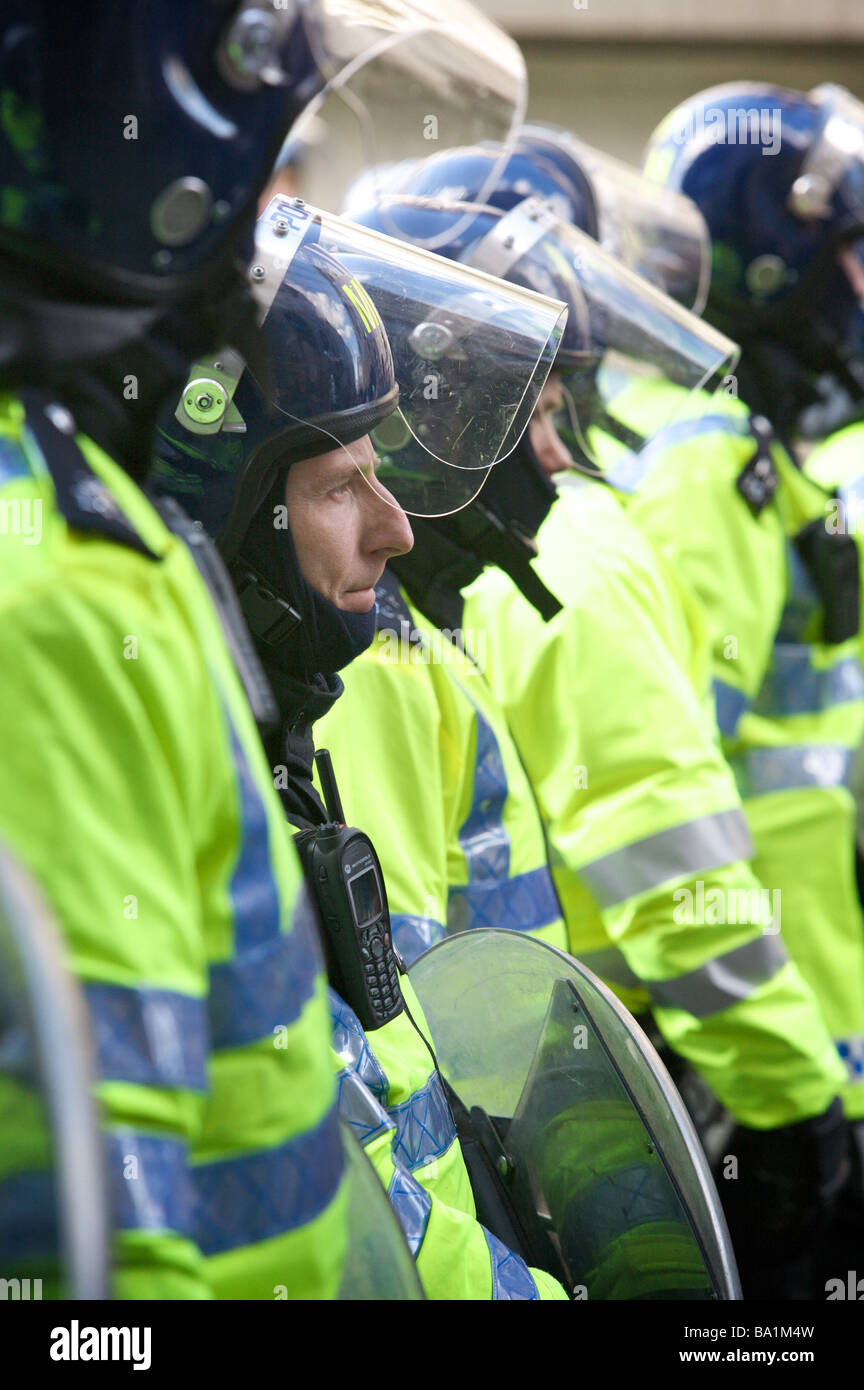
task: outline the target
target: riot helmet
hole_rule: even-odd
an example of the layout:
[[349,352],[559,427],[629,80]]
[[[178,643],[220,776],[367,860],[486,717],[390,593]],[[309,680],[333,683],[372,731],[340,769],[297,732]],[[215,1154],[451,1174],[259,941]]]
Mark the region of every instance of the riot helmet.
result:
[[[706,240],[701,215],[684,199],[661,200],[656,226],[649,229],[646,215],[648,180],[634,174],[641,197],[632,196],[630,182],[607,173],[591,179],[569,149],[562,155],[557,145],[536,154],[521,134],[519,146],[506,162],[491,199],[508,217],[483,244],[464,235],[453,239],[445,252],[510,279],[525,274],[527,265],[547,262],[546,277],[575,275],[587,310],[591,342],[578,363],[560,355],[567,411],[561,422],[578,463],[618,475],[621,487],[646,439],[681,414],[694,390],[709,396],[722,385],[736,358],[736,346],[690,313],[645,274],[650,262],[655,282],[664,268],[667,287],[676,289],[684,300],[697,295]],[[414,239],[410,195],[444,198],[451,187],[471,195],[498,158],[493,149],[480,147],[439,153],[399,178],[409,192],[382,199],[374,214],[378,225],[387,202],[395,206],[389,220],[398,222],[403,234]],[[651,405],[643,432],[618,420],[615,402],[631,389],[650,391]],[[663,262],[652,249],[661,237],[658,227],[676,230],[667,237],[674,250]],[[593,240],[605,226],[616,255]],[[630,256],[618,259],[625,244]]]
[[[380,227],[385,216],[397,222],[403,235],[417,241],[428,240],[439,217],[444,226],[455,225],[459,206],[464,224],[445,250],[453,259],[568,302],[568,317],[555,362],[581,462],[591,470],[629,459],[645,440],[617,424],[610,403],[631,382],[653,377],[664,387],[662,406],[674,416],[692,391],[716,389],[734,356],[734,345],[618,263],[588,237],[559,219],[546,200],[527,198],[506,211],[474,204],[453,205],[433,198],[394,193],[355,217],[366,226]],[[559,609],[532,569],[533,539],[556,493],[542,471],[521,417],[513,438],[520,471],[495,472],[474,504],[459,516],[414,528],[418,542],[411,556],[392,564],[428,615],[447,628],[460,626],[451,620],[453,596],[490,562],[505,569],[546,619]],[[480,149],[464,160],[458,151],[455,160],[459,176],[494,156]],[[428,170],[419,165],[409,181],[422,187]],[[448,177],[446,156],[435,159],[436,176]]]
[[[176,498],[214,540],[234,570],[247,618],[260,643],[289,652],[300,619],[290,586],[280,580],[286,528],[273,520],[288,467],[338,450],[380,500],[413,514],[444,513],[466,504],[509,449],[520,419],[529,417],[555,355],[567,319],[564,305],[308,207],[298,200],[275,199],[260,218],[251,274],[271,363],[268,375],[228,351],[196,364],[172,416],[162,421],[154,486]],[[266,576],[261,574],[261,555],[275,556]],[[379,457],[370,468],[369,434]]]
[[855,397],[862,388],[846,364],[858,347],[856,319],[861,293],[864,234],[864,105],[842,88],[828,83],[805,93],[763,83],[735,83],[710,89],[690,98],[667,116],[649,141],[644,166],[649,177],[692,198],[700,208],[712,237],[712,278],[706,314],[719,327],[734,334],[743,344],[744,391],[752,408],[763,409],[780,427],[793,425],[797,412],[816,398],[818,376],[829,372]]
[[[4,116],[0,133],[0,178],[5,192],[0,217],[0,250],[49,270],[62,252],[65,276],[108,296],[146,302],[179,297],[251,222],[256,202],[292,122],[327,84],[337,85],[369,66],[361,114],[366,124],[378,119],[382,73],[411,72],[414,89],[425,100],[451,89],[453,73],[466,65],[478,73],[478,44],[486,40],[488,81],[499,96],[485,133],[504,139],[524,103],[524,67],[515,45],[468,4],[450,0],[447,17],[421,0],[360,0],[349,15],[333,0],[297,0],[275,7],[252,0],[130,0],[119,9],[91,0],[58,6],[43,0],[3,0],[0,10],[0,74]],[[419,68],[416,54],[425,42],[425,63]]]

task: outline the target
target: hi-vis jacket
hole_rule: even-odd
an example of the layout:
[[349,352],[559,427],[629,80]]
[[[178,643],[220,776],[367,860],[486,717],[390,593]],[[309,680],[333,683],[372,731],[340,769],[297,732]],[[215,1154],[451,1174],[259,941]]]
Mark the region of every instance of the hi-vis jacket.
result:
[[[864,422],[857,422],[830,435],[811,452],[804,465],[804,471],[832,496],[826,508],[826,527],[829,531],[854,537],[860,553],[864,548]],[[853,756],[850,777],[850,785],[856,801],[858,856],[864,862],[864,741]],[[859,1074],[864,1073],[864,1045],[855,1052],[850,1048],[849,1060]],[[862,591],[862,611],[864,611],[864,557],[862,557],[861,571]]]
[[567,950],[567,936],[549,866],[543,822],[512,735],[480,669],[441,632],[430,627],[388,575],[379,590],[379,629],[372,647],[343,673],[346,692],[315,728],[318,744],[331,750],[345,810],[373,839],[384,867],[395,943],[408,963],[450,931],[479,927],[506,927],[529,932]]
[[464,626],[487,632],[487,674],[508,718],[548,827],[554,871],[573,953],[609,982],[635,1012],[649,1004],[667,1041],[700,1072],[737,1120],[757,1128],[776,1127],[822,1112],[836,1094],[844,1074],[811,992],[786,956],[769,900],[749,863],[753,847],[733,778],[719,750],[708,691],[708,661],[701,615],[606,485],[574,474],[561,481],[559,496],[539,534],[536,571],[565,607],[546,625],[503,572],[488,570],[465,592]]
[[427,1043],[432,1036],[406,974],[401,981],[403,996],[422,1037],[405,1012],[367,1035],[353,1010],[331,990],[335,1050],[338,1057],[339,1110],[373,1164],[396,1211],[428,1298],[439,1300],[567,1300],[563,1288],[545,1271],[533,1269],[477,1221],[471,1184],[444,1089]]
[[[346,816],[370,835],[383,866],[395,944],[409,963],[449,931],[478,926],[507,926],[529,931],[566,948],[566,934],[546,857],[543,827],[510,734],[478,669],[442,634],[428,627],[389,575],[379,590],[379,631],[371,648],[342,672],[346,690],[327,715],[316,723],[316,743],[330,750]],[[477,1222],[468,1175],[430,1052],[404,1013],[367,1036],[346,1004],[334,996],[334,1044],[343,1064],[340,1074],[340,1111],[350,1120],[394,1202],[428,1296],[435,1298],[559,1299],[565,1296],[557,1282],[541,1271],[529,1269]],[[401,983],[415,1021],[429,1035],[417,998],[405,976]],[[368,1092],[381,1105],[376,1117],[369,1112]],[[354,1088],[354,1073],[365,1084],[365,1098]]]
[[[45,415],[6,397],[0,400],[0,500],[7,523],[0,530],[0,833],[41,884],[64,934],[71,966],[83,983],[95,1037],[115,1226],[115,1294],[134,1299],[332,1297],[338,1290],[346,1238],[345,1194],[326,981],[298,863],[253,720],[210,598],[190,555],[126,474],[89,440],[56,433]],[[18,1228],[39,1235],[38,1184],[27,1188],[34,1210],[15,1209]]]
[[[860,551],[864,546],[864,420],[845,427],[827,437],[812,450],[804,465],[804,473],[816,482],[830,500],[825,503],[825,525],[829,532],[853,537]],[[863,598],[864,594],[864,562],[860,571]]]
[[[797,468],[781,445],[758,443],[746,406],[733,398],[720,398],[698,414],[692,411],[653,439],[638,461],[641,477],[629,504],[630,515],[658,547],[683,583],[702,601],[708,627],[718,722],[755,844],[754,871],[782,905],[782,937],[801,972],[814,991],[845,1068],[844,1105],[850,1117],[864,1116],[864,926],[854,870],[854,805],[849,786],[851,760],[864,732],[864,691],[858,634],[830,633],[838,598],[844,604],[842,576],[828,574],[833,561],[813,540],[833,516],[831,496]],[[759,463],[767,472],[748,502],[742,494]],[[626,409],[643,413],[647,402],[632,399]]]

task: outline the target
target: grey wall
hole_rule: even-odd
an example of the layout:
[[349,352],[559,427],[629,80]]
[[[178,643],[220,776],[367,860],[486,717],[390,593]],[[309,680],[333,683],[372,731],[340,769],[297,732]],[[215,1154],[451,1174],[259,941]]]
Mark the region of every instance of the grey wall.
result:
[[[595,146],[638,164],[645,142],[658,123],[677,103],[703,88],[735,79],[768,80],[805,90],[826,80],[844,84],[864,100],[864,44],[852,41],[844,45],[787,44],[706,40],[681,42],[589,41],[564,39],[520,39],[529,75],[529,116],[567,126]],[[341,102],[330,102],[325,109],[329,119],[329,139],[315,149],[300,177],[300,190],[310,202],[335,209],[341,204],[333,190],[343,185],[342,169],[361,167],[368,160],[359,126]],[[400,130],[409,122],[420,131],[424,104],[415,113],[400,105],[400,95],[393,93],[393,110],[375,135],[382,142],[378,159],[391,157],[386,148],[387,129]],[[864,0],[857,1],[864,15]]]
[[665,114],[684,98],[708,86],[737,79],[766,80],[805,90],[826,80],[843,84],[864,100],[864,45],[858,43],[828,46],[709,42],[690,43],[582,42],[520,39],[529,74],[529,113],[533,119],[552,121],[569,127],[586,140],[611,153],[638,163],[645,140]]
[[757,41],[844,42],[854,36],[864,40],[864,8],[859,0],[725,0],[710,5],[693,0],[530,0],[473,0],[488,15],[519,39],[558,36],[579,41],[586,39],[609,39],[686,40],[722,38],[736,43]]

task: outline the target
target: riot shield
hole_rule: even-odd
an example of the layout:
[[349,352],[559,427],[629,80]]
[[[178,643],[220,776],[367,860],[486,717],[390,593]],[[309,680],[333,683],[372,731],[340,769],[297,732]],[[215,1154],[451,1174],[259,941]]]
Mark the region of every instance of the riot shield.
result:
[[341,1126],[345,1154],[348,1197],[348,1241],[338,1297],[339,1301],[420,1301],[424,1296],[414,1261],[394,1210],[376,1173],[343,1120]]
[[99,1129],[92,1094],[91,1049],[83,997],[64,963],[62,943],[46,908],[30,879],[0,846],[0,1296],[9,1299],[61,1298],[90,1300],[108,1298],[108,1216]]
[[741,1297],[734,1258],[713,1180],[684,1106],[657,1054],[634,1020],[601,982],[575,960],[541,941],[504,930],[476,930],[449,937],[417,960],[409,973],[434,1037],[440,1067],[457,1098],[457,1123],[469,1113],[472,1131],[468,1144],[486,1151],[486,1170],[498,1173],[502,1201],[514,1223],[518,1253],[559,1278],[575,1298],[663,1300],[674,1299],[735,1299]]

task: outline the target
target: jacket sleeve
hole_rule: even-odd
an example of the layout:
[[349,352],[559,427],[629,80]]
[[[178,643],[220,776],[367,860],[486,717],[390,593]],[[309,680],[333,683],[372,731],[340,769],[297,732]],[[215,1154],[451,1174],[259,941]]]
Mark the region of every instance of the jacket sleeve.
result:
[[[564,611],[545,626],[515,591],[501,582],[485,606],[492,650],[500,652],[492,672],[549,825],[557,881],[574,954],[613,984],[634,1010],[648,995],[659,1025],[672,1046],[697,1068],[738,1120],[760,1127],[779,1125],[822,1112],[839,1089],[839,1064],[810,992],[784,954],[769,914],[762,927],[763,893],[747,862],[753,850],[733,779],[717,747],[716,733],[681,655],[692,640],[645,542],[622,514],[611,531],[599,530],[586,509],[582,517],[559,514],[570,548],[555,551],[541,531],[541,574],[566,603]],[[519,654],[502,665],[501,644],[506,635],[507,651]]]
[[[706,618],[720,729],[731,732],[742,710],[756,696],[769,663],[786,596],[787,571],[785,530],[777,507],[771,503],[755,516],[737,489],[736,480],[754,454],[757,445],[751,436],[717,429],[669,446],[662,452],[628,506],[628,512],[691,591],[699,597]],[[783,462],[783,451],[776,446],[777,463]]]
[[[114,545],[70,535],[67,545],[92,547],[92,563],[80,559],[47,582],[21,587],[0,608],[0,719],[5,753],[0,761],[0,832],[44,889],[64,936],[70,967],[83,985],[96,1046],[97,1094],[102,1106],[115,1245],[115,1296],[127,1299],[206,1299],[214,1296],[273,1298],[281,1285],[319,1297],[336,1293],[342,1259],[344,1227],[327,1009],[319,957],[297,915],[300,875],[295,856],[280,859],[279,888],[267,850],[251,848],[244,818],[255,801],[250,762],[233,763],[227,717],[195,639],[158,581],[161,567],[138,557],[113,558]],[[312,1151],[328,1160],[315,1166],[320,1182],[290,1198],[294,1156]],[[265,930],[265,955],[275,966],[267,986],[254,973]],[[260,932],[236,968],[240,914],[247,936]],[[284,830],[274,793],[271,826]],[[278,1027],[261,1024],[263,1004]],[[286,1195],[271,1201],[280,1179]],[[258,771],[267,792],[263,754]]]
[[[153,631],[143,612],[118,614],[86,582],[82,593],[69,584],[16,595],[18,601],[0,614],[0,721],[5,749],[0,764],[0,831],[46,893],[65,939],[70,966],[83,983],[99,1046],[99,1093],[109,1134],[109,1164],[131,1206],[159,1195],[146,1192],[147,1168],[133,1137],[146,1134],[152,1150],[171,1155],[174,1166],[170,1211],[161,1230],[126,1229],[116,1233],[116,1292],[120,1297],[205,1298],[210,1294],[200,1251],[188,1234],[190,1213],[182,1185],[189,1147],[200,1128],[206,1082],[207,1036],[205,1006],[207,971],[195,854],[183,789],[169,764],[159,731],[149,719],[123,653],[124,632]],[[153,1006],[158,1002],[163,1029],[182,1025],[183,1048],[159,1047]]]

